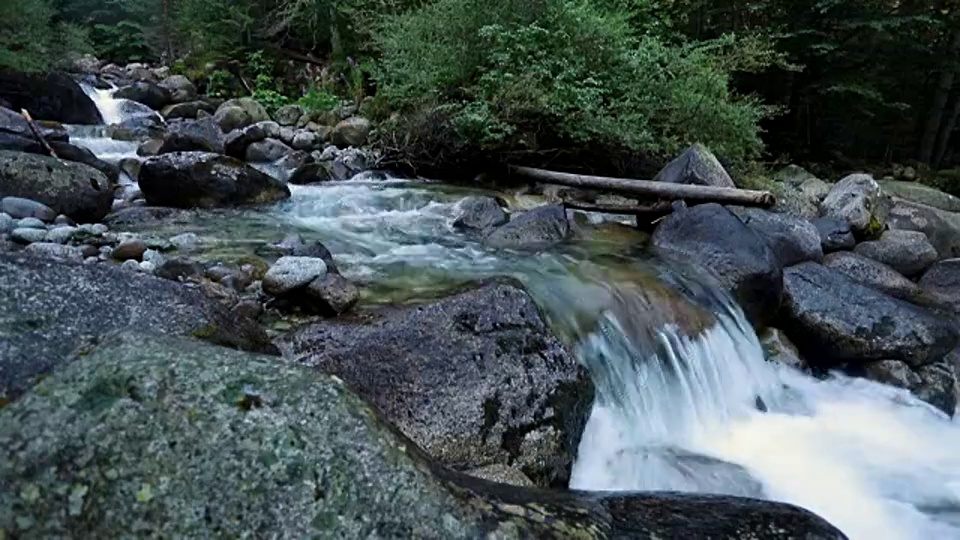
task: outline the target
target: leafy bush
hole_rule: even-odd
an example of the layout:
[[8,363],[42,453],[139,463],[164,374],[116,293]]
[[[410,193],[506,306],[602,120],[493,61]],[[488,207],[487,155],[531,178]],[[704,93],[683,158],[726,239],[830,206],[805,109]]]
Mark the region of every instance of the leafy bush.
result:
[[307,112],[318,111],[328,111],[333,109],[340,104],[340,98],[334,94],[326,90],[313,86],[302,97],[298,99],[296,103],[304,108]]
[[624,18],[587,0],[440,0],[415,10],[388,18],[377,37],[383,57],[377,73],[380,90],[396,109],[409,113],[439,106],[460,135],[483,150],[518,155],[589,149],[594,154],[618,155],[636,153],[665,157],[698,140],[731,160],[754,157],[762,149],[757,124],[767,111],[753,100],[734,95],[729,89],[729,76],[717,43],[689,46],[668,45],[653,37],[635,36]]
[[41,71],[68,61],[91,50],[86,34],[79,27],[56,21],[56,12],[50,0],[5,0],[0,23],[0,70],[23,71]]

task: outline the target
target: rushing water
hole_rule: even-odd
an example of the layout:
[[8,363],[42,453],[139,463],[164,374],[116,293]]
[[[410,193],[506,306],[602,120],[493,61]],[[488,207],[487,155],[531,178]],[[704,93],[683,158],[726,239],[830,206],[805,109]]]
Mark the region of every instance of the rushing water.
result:
[[212,257],[239,255],[294,231],[326,243],[345,274],[365,286],[366,302],[427,297],[460,282],[495,275],[512,275],[526,284],[554,326],[593,374],[598,396],[584,432],[570,487],[587,490],[666,490],[743,495],[789,502],[808,508],[832,522],[855,540],[960,539],[960,425],[902,390],[839,375],[821,381],[786,366],[766,362],[758,340],[738,307],[709,281],[685,269],[671,268],[642,253],[637,236],[593,235],[547,254],[511,254],[487,250],[475,237],[454,230],[452,224],[465,191],[436,185],[362,180],[292,188],[292,200],[258,211],[228,211],[202,216],[174,230],[198,232]]

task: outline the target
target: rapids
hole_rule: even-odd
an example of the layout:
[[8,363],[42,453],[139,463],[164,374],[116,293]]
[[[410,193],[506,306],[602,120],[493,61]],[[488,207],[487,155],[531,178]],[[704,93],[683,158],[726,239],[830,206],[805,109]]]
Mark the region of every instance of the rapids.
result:
[[[499,253],[484,248],[477,238],[453,229],[459,199],[476,191],[421,182],[361,179],[291,189],[292,198],[269,209],[211,212],[162,233],[197,232],[209,257],[237,257],[294,231],[327,244],[345,275],[363,285],[366,305],[427,298],[463,282],[504,274],[524,282],[556,330],[593,374],[598,394],[582,439],[570,486],[583,491],[664,490],[743,495],[788,502],[815,511],[856,540],[960,539],[960,424],[901,390],[835,373],[822,381],[783,365],[766,362],[759,341],[738,307],[708,279],[687,269],[675,268],[642,251],[639,237],[617,233],[578,235],[577,241],[546,254]],[[92,134],[77,141],[109,160],[130,155],[130,147]],[[689,306],[709,315],[700,326],[670,322],[678,307]],[[641,293],[651,283],[677,292],[675,303],[653,303]],[[511,199],[511,207],[525,206],[529,201]]]

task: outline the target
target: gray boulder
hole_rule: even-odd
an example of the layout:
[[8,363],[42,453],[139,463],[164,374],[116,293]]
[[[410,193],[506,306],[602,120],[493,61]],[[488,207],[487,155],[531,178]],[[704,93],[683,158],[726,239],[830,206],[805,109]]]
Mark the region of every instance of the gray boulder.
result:
[[225,153],[225,138],[218,124],[210,117],[200,119],[193,120],[187,119],[179,119],[171,120],[168,124],[168,132],[163,136],[161,147],[157,150],[157,154],[192,151],[197,151],[219,153]]
[[920,274],[939,259],[937,251],[922,232],[901,230],[890,230],[883,233],[879,240],[864,242],[856,246],[855,252],[865,257],[884,263],[904,275],[909,277]]
[[843,219],[849,223],[857,237],[870,238],[878,236],[884,229],[889,205],[882,193],[880,186],[870,175],[862,174],[853,174],[844,178],[834,186],[821,204],[821,215]]
[[102,173],[87,165],[39,155],[6,151],[0,151],[0,197],[10,196],[26,198],[45,204],[59,214],[63,214],[80,223],[97,222],[110,211],[113,200],[113,188],[109,181]]
[[282,126],[294,126],[305,111],[302,106],[296,105],[290,105],[279,108],[274,115],[274,120]]
[[264,123],[257,123],[241,129],[236,129],[227,134],[225,138],[225,151],[227,155],[240,159],[245,159],[247,148],[252,144],[262,141],[268,137],[267,132],[264,128]]
[[173,103],[180,103],[189,102],[197,98],[197,90],[195,85],[183,75],[172,75],[162,80],[158,85],[168,92]]
[[856,282],[839,272],[815,263],[804,263],[787,269],[784,273],[784,301],[781,316],[790,336],[807,358],[823,366],[831,366],[840,362],[859,362],[883,360],[902,360],[915,368],[935,362],[955,347],[958,338],[956,329],[951,322],[923,309]]
[[499,249],[517,249],[530,250],[545,249],[564,241],[570,233],[570,228],[565,209],[558,205],[547,205],[530,210],[513,217],[511,221],[490,231],[483,239],[484,244]]
[[289,198],[290,192],[285,184],[233,158],[215,154],[199,152],[180,152],[153,157],[143,163],[139,184],[149,205],[181,208],[230,206],[267,203]]
[[359,147],[365,144],[372,128],[370,121],[362,117],[353,117],[340,121],[334,128],[330,135],[332,143],[339,147]]
[[827,267],[842,273],[855,282],[872,287],[894,297],[913,302],[920,300],[923,294],[920,287],[889,266],[877,261],[852,252],[838,252],[826,256],[823,263]]
[[322,140],[320,136],[315,133],[308,130],[299,130],[292,139],[291,146],[296,149],[307,151],[312,150],[318,147],[322,144]]
[[319,258],[323,260],[329,273],[339,273],[331,253],[327,247],[319,241],[307,241],[299,234],[294,233],[288,235],[279,243],[269,246],[266,250],[284,256]]
[[47,373],[77,348],[89,345],[111,331],[129,328],[148,333],[195,336],[232,347],[267,352],[274,350],[263,331],[250,321],[231,317],[226,309],[195,291],[167,281],[135,276],[110,265],[69,264],[31,255],[0,254],[0,316],[6,323],[0,327],[0,396],[14,397],[30,386],[35,378]]
[[769,362],[775,362],[790,366],[796,369],[803,370],[807,368],[807,364],[802,358],[798,349],[782,330],[771,327],[767,328],[760,336],[759,335],[765,358]]
[[216,111],[213,116],[214,121],[218,124],[223,132],[228,133],[232,131],[246,127],[254,123],[250,115],[242,108],[238,106],[227,106],[221,105]]
[[787,504],[731,497],[661,493],[625,495],[554,492],[500,486],[452,472],[434,462],[338,380],[286,362],[185,340],[125,334],[107,339],[95,349],[50,377],[23,399],[0,410],[0,518],[0,530],[17,531],[18,536],[112,538],[132,534],[153,537],[242,537],[261,530],[282,538],[408,538],[453,540],[483,538],[635,538],[691,538],[777,540],[843,540],[843,534],[810,512]]
[[305,287],[311,282],[326,275],[327,269],[325,262],[319,258],[286,256],[279,259],[267,272],[263,279],[263,291],[277,297]]
[[[28,123],[21,114],[6,108],[0,107],[0,149],[26,151],[36,153],[45,153],[46,151],[36,138]],[[43,122],[36,123],[47,142],[66,142],[69,137],[62,125]]]
[[494,198],[482,196],[471,196],[460,201],[457,206],[459,214],[453,224],[455,228],[468,230],[483,231],[503,225],[508,222],[509,217],[503,209]]
[[492,283],[431,304],[390,308],[372,314],[369,323],[334,322],[308,326],[277,342],[286,357],[340,377],[387,415],[403,432],[441,462],[465,470],[497,463],[517,466],[538,485],[565,486],[594,393],[587,372],[550,332],[533,301],[524,290],[510,283]]
[[332,168],[330,162],[310,162],[297,167],[288,180],[289,184],[300,185],[306,185],[331,181],[335,179],[331,170]]
[[175,103],[164,107],[161,111],[161,115],[167,120],[180,118],[187,119],[196,119],[201,111],[212,114],[215,112],[216,108],[208,102],[199,100],[180,103]]
[[273,138],[268,138],[261,141],[250,143],[245,150],[245,159],[249,162],[272,162],[277,160],[292,152],[294,150],[282,142]]
[[671,162],[655,176],[654,181],[661,182],[710,186],[723,187],[736,187],[730,176],[710,150],[700,143],[696,143]]
[[954,258],[938,262],[925,272],[919,282],[919,286],[936,302],[960,314],[960,258]]
[[894,199],[888,220],[888,226],[894,230],[903,230],[923,232],[932,245],[936,248],[939,258],[945,258],[960,257],[960,214],[937,209],[933,207],[900,199]]
[[13,229],[10,234],[10,239],[21,244],[30,244],[38,242],[43,242],[46,238],[46,230],[42,228],[34,228],[19,226]]
[[118,183],[120,174],[120,169],[116,164],[110,163],[100,159],[89,149],[64,142],[49,142],[56,153],[59,159],[85,164],[103,173],[110,183],[114,185]]
[[757,208],[743,208],[736,211],[737,215],[743,223],[763,237],[780,260],[782,266],[789,266],[807,261],[821,262],[823,258],[823,251],[821,245],[821,238],[816,227],[812,223],[800,218],[785,214],[771,212]]
[[782,294],[782,266],[779,259],[764,237],[746,225],[729,210],[721,205],[711,203],[675,211],[658,226],[652,237],[652,244],[664,255],[698,267],[716,276],[720,282],[733,296],[754,324],[762,323],[770,318],[779,308]]
[[[359,301],[359,289],[352,283],[335,272],[335,267],[331,271],[322,257],[322,253],[318,253],[321,257],[287,256],[281,257],[265,274],[263,280],[263,291],[277,298],[279,308],[298,308],[309,313],[318,313],[324,315],[339,315],[351,309]],[[326,251],[327,258],[332,259]]]
[[306,298],[314,302],[320,307],[319,311],[324,314],[333,315],[340,315],[351,310],[360,301],[360,291],[355,284],[337,273],[328,272],[327,274],[312,281],[307,285],[305,293]]
[[30,218],[36,218],[48,223],[53,221],[57,218],[57,213],[46,205],[32,200],[19,197],[5,197],[0,200],[0,211],[15,219]]
[[130,85],[122,87],[114,93],[114,98],[119,99],[126,99],[146,105],[152,109],[159,110],[171,103],[171,95],[169,91],[155,84],[145,81],[138,81]]
[[35,73],[22,73],[9,70],[0,72],[0,102],[6,101],[6,107],[15,111],[27,109],[35,119],[61,122],[65,124],[101,124],[102,118],[95,104],[74,79],[65,73],[57,72]]
[[957,397],[955,388],[956,378],[952,367],[944,362],[940,362],[921,367],[915,370],[911,369],[906,363],[896,360],[886,360],[866,364],[859,370],[855,370],[851,373],[871,380],[910,391],[920,399],[939,409],[949,416],[953,416],[957,405]]
[[32,243],[25,248],[24,252],[35,256],[77,263],[81,263],[84,257],[80,248],[73,246],[68,246],[56,243],[46,242]]
[[811,222],[817,230],[820,237],[822,249],[824,253],[829,253],[844,250],[851,250],[855,247],[856,241],[850,223],[844,219],[833,217],[820,217],[812,220]]
[[884,191],[898,198],[949,212],[960,213],[960,198],[954,196],[920,183],[889,180],[879,182]]

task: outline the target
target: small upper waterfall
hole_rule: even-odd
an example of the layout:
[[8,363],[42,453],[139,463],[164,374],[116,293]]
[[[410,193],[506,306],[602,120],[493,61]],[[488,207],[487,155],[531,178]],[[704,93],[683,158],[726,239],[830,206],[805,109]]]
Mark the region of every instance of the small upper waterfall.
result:
[[81,88],[93,101],[100,112],[105,124],[110,125],[121,124],[125,121],[139,117],[152,117],[159,118],[156,112],[146,105],[127,99],[120,99],[113,97],[118,88],[114,87],[107,89],[100,89],[81,82]]

